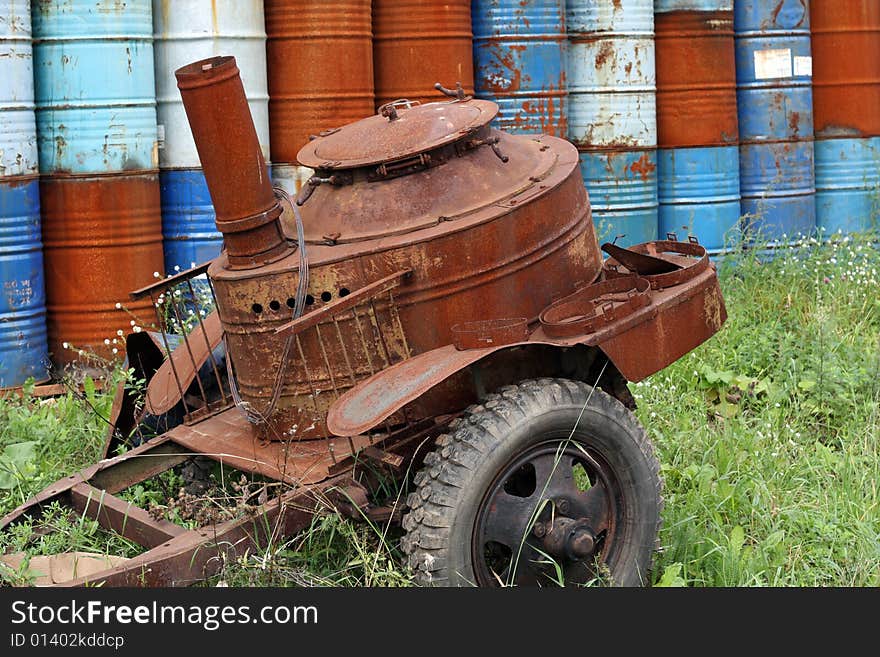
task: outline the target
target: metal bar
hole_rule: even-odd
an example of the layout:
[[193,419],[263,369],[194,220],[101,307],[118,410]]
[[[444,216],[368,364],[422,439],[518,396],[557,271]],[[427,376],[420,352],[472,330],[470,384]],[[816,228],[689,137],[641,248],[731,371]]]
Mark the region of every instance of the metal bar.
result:
[[150,442],[122,455],[119,461],[108,462],[89,479],[90,483],[111,493],[116,493],[161,473],[187,460],[191,455],[182,447],[170,441],[141,451],[141,447],[149,446]]
[[347,475],[330,478],[316,485],[294,489],[258,508],[254,514],[209,527],[188,531],[118,566],[57,585],[67,587],[81,586],[134,587],[187,586],[204,580],[218,571],[224,563],[234,561],[236,557],[265,547],[287,536],[291,536],[309,526],[315,512],[324,504],[324,491],[351,480]]
[[274,333],[278,334],[301,331],[316,325],[329,317],[346,311],[388,290],[399,286],[403,278],[411,274],[411,270],[401,270],[366,286],[344,297],[338,298],[319,309],[306,314],[276,329]]
[[[185,398],[185,391],[184,391],[173,359],[171,350],[168,344],[167,337],[164,326],[164,324],[161,328],[160,332],[167,356],[180,394],[180,398],[184,408],[184,412],[188,414],[191,412]],[[151,291],[150,296],[154,307],[157,308],[157,317],[158,315],[158,307]]]
[[368,346],[359,319],[356,308],[352,308],[352,313],[355,323],[356,328],[358,333],[366,356],[368,365],[371,375],[377,373],[372,362],[371,351]]
[[188,531],[170,521],[153,519],[148,512],[105,491],[96,488],[84,482],[72,487],[70,491],[71,506],[78,512],[97,520],[102,527],[113,531],[128,539],[133,541],[146,548],[154,548]]
[[345,342],[340,329],[337,317],[334,315],[333,320],[338,339],[342,348],[343,354],[347,365],[352,386],[356,385],[357,381],[356,372],[351,362]]
[[317,415],[322,415],[319,409],[317,398],[317,391],[314,385],[313,380],[309,371],[303,348],[298,334],[295,334],[295,337],[297,348],[301,358],[304,372],[311,391],[311,396],[313,403],[314,409]]
[[210,265],[214,261],[208,261],[193,268],[184,271],[170,277],[159,280],[147,286],[131,292],[129,295],[132,300],[137,300],[149,295],[152,297],[152,293],[157,290],[161,291],[186,279],[191,278],[206,273]]
[[[199,364],[193,355],[191,346],[189,342],[189,335],[184,333],[185,329],[179,310],[178,305],[174,298],[174,290],[170,290],[170,302],[173,312],[181,331],[182,339],[191,362],[195,373],[195,380],[201,393],[205,408],[209,402],[204,386],[199,375]],[[184,391],[181,391],[181,395],[183,396]]]
[[394,299],[393,292],[389,290],[389,301],[390,305],[389,309],[393,321],[395,321],[400,331],[401,338],[407,358],[411,357],[412,353],[407,340],[405,331]]
[[195,302],[196,314],[209,356],[221,396],[224,403],[226,402],[226,396],[223,388],[222,379],[219,372],[217,363],[210,345],[210,341],[201,316],[201,309],[200,304],[196,299],[196,294],[189,278],[187,284]]
[[315,329],[319,345],[324,362],[326,366],[330,381],[336,396],[339,396],[339,390],[337,386],[333,369],[330,364],[320,330],[320,325],[315,325]]
[[390,367],[392,365],[390,352],[387,345],[379,320],[378,314],[375,308],[372,298],[369,302],[370,315],[372,322],[378,336],[380,344],[385,355],[386,365]]

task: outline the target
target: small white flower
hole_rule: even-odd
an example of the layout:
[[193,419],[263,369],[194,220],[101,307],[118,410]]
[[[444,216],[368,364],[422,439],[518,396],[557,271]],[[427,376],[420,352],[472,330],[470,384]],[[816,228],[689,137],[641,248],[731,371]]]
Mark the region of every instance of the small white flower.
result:
[[70,345],[69,344],[68,342],[63,342],[63,345],[62,345],[64,349],[68,349]]
[[109,337],[104,339],[104,344],[107,345],[111,344],[110,343]]
[[153,277],[156,278],[160,278],[160,275],[158,271],[154,271],[153,273]]
[[124,333],[122,329],[118,329],[120,330],[117,330],[117,335],[121,337],[122,335],[123,337]]
[[113,348],[112,351],[113,354],[117,354],[118,353],[118,349],[117,348]]
[[136,325],[136,321],[134,320],[130,320],[130,324],[131,326],[135,326]]
[[117,309],[121,309],[122,308],[122,304],[119,302],[118,301],[115,305],[116,310]]

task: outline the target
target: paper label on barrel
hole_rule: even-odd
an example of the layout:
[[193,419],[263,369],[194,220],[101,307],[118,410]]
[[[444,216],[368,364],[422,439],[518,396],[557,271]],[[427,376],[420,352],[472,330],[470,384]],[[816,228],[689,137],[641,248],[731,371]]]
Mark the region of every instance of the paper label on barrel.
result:
[[755,68],[755,76],[757,80],[779,78],[791,78],[793,74],[792,71],[792,58],[790,49],[768,49],[754,52]]
[[164,149],[165,145],[165,128],[164,124],[157,124],[157,135],[158,149]]
[[809,56],[794,56],[794,75],[799,76],[812,77],[813,63],[813,58]]

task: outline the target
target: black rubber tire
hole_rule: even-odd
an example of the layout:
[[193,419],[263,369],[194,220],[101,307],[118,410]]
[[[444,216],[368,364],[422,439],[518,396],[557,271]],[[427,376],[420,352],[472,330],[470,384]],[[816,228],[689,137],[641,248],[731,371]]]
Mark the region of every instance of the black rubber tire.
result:
[[627,511],[621,521],[615,563],[607,564],[611,584],[617,586],[638,586],[650,584],[650,569],[657,542],[663,503],[658,461],[647,435],[632,413],[614,398],[582,382],[560,379],[537,379],[502,388],[479,405],[472,406],[449,426],[449,432],[437,438],[436,449],[426,456],[423,467],[414,478],[415,490],[407,497],[408,512],[402,520],[406,534],[401,544],[418,584],[430,586],[474,586],[476,578],[471,550],[478,509],[494,480],[513,459],[541,441],[548,431],[570,430],[576,424],[574,440],[603,457],[615,475]]

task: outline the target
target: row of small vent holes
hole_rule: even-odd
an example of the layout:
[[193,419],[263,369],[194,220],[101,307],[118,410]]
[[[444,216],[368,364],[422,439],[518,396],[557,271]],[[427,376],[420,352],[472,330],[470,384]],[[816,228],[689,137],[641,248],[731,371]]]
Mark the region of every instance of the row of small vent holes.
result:
[[[265,311],[261,303],[254,303],[250,309],[257,315],[261,314]],[[272,300],[269,304],[269,309],[274,312],[278,312],[281,308],[281,303],[277,300]],[[333,296],[330,291],[323,291],[320,296],[320,300],[326,303],[332,300]],[[311,294],[306,294],[305,306],[313,306],[316,300]],[[295,309],[295,298],[289,297],[286,302],[286,306],[290,309]],[[345,297],[351,293],[347,288],[343,287],[338,292],[338,297]]]

